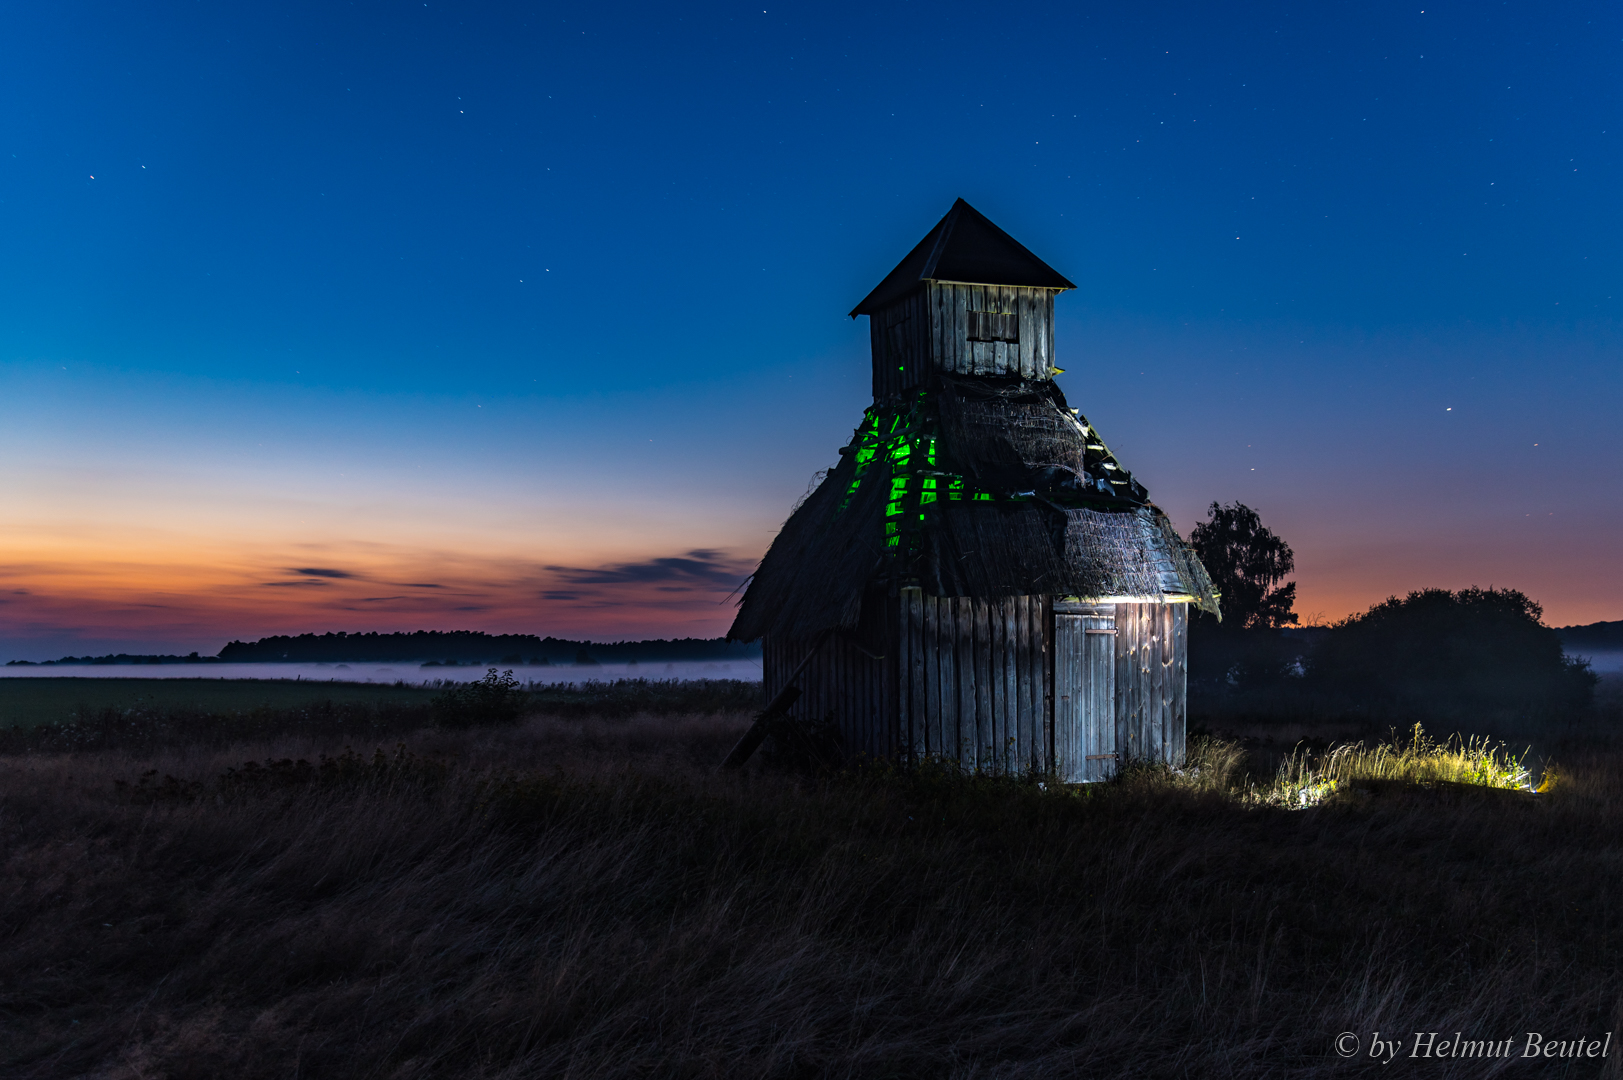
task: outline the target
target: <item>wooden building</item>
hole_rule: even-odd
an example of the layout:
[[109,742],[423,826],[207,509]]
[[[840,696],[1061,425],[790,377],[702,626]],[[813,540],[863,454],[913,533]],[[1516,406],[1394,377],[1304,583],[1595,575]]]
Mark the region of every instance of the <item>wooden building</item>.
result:
[[1054,298],[1074,285],[961,200],[851,314],[870,318],[874,400],[833,470],[790,516],[750,581],[729,637],[763,641],[766,690],[770,697],[792,682],[801,691],[790,715],[803,722],[832,722],[847,753],[911,761],[940,756],[987,772],[1043,772],[1068,782],[1104,779],[1129,757],[1180,763],[1184,752],[1188,605],[1218,610],[1206,571],[1161,512],[1054,383]]

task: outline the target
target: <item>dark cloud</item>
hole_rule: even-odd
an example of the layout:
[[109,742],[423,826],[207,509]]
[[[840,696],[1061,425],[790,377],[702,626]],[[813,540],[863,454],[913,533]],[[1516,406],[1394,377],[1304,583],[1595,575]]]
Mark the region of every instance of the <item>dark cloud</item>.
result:
[[397,600],[411,598],[406,596],[387,596],[383,597],[360,598],[359,602],[376,602]]
[[610,564],[596,568],[552,566],[545,567],[570,585],[649,584],[667,582],[678,582],[730,589],[736,587],[749,572],[749,568],[735,560],[728,559],[722,552],[709,549],[696,549],[679,556],[655,558],[640,562]]
[[564,601],[575,600],[582,598],[586,594],[577,592],[544,591],[540,594],[543,599]]
[[441,584],[429,583],[401,583],[401,587],[407,587],[425,589],[437,589],[445,587]]
[[356,576],[351,573],[336,569],[310,567],[312,568],[289,568],[288,572],[314,578],[347,579]]
[[326,586],[330,583],[324,580],[295,580],[291,581],[281,581],[260,583],[269,587],[321,587]]

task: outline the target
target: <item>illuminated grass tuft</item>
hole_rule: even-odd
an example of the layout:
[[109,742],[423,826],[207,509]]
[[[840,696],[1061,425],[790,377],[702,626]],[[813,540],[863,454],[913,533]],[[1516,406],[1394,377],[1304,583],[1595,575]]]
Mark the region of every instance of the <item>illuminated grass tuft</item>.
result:
[[1390,741],[1370,747],[1361,742],[1336,746],[1320,752],[1300,747],[1282,761],[1272,783],[1249,792],[1251,802],[1296,808],[1317,805],[1329,796],[1371,782],[1410,785],[1418,787],[1465,786],[1505,790],[1534,791],[1524,759],[1508,751],[1505,746],[1482,737],[1454,735],[1440,741],[1427,734],[1418,722],[1407,736],[1394,733]]

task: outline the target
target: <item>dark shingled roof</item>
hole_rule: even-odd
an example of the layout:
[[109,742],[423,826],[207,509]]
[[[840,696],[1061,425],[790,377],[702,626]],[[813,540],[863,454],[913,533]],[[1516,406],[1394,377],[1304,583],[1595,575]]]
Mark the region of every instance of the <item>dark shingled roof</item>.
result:
[[1206,572],[1164,515],[1110,453],[1084,418],[1071,414],[1054,382],[939,376],[907,405],[874,405],[838,465],[791,515],[754,574],[728,637],[748,641],[770,633],[805,639],[827,629],[857,627],[865,589],[917,586],[934,596],[1192,597],[1199,607],[1216,613],[1216,598]]
[[972,284],[1044,288],[1063,290],[1076,287],[1069,281],[960,198],[946,215],[880,284],[850,313],[853,317],[878,311],[928,280],[947,281]]

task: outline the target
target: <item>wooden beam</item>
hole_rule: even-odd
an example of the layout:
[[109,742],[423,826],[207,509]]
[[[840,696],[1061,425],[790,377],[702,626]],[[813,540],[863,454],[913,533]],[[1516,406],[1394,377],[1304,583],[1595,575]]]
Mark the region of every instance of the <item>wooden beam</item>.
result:
[[789,711],[801,695],[801,690],[792,684],[818,653],[830,634],[824,633],[818,637],[804,658],[785,681],[784,687],[758,716],[721,765],[720,769],[727,770],[739,768],[751,757],[768,735],[773,723]]
[[788,712],[801,695],[801,691],[790,683],[781,691],[758,717],[722,763],[721,769],[728,770],[739,768],[751,757],[768,735],[773,722]]

